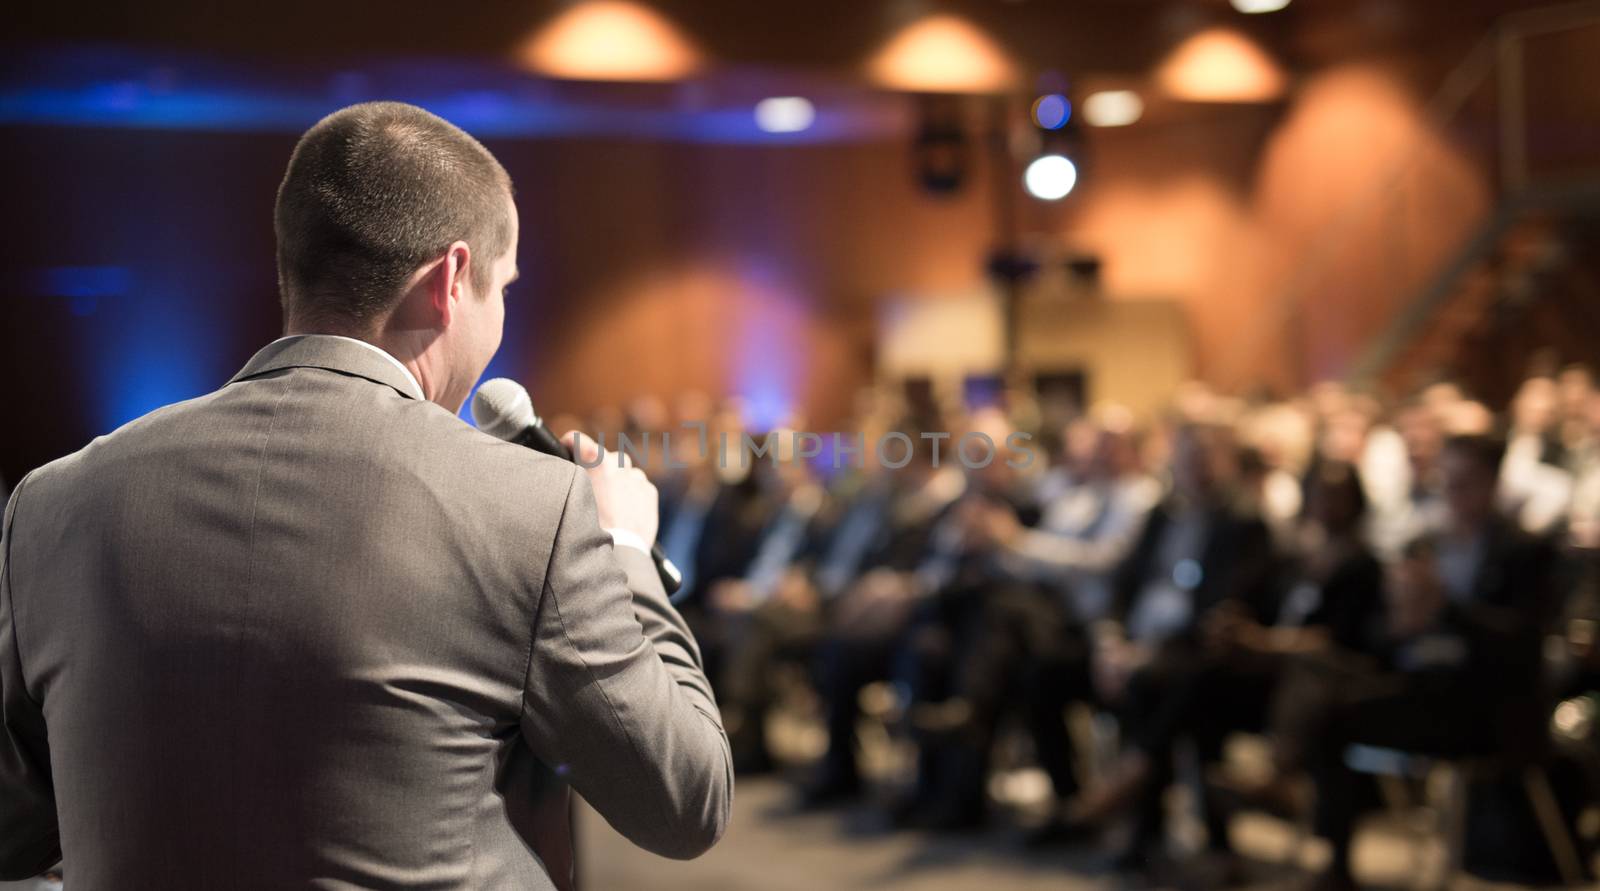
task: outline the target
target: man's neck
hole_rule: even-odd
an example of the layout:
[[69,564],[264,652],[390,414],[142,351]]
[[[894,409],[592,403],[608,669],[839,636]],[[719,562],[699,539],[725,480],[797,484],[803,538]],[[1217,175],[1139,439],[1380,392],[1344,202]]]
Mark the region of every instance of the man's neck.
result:
[[[436,362],[438,351],[429,351],[428,347],[435,342],[436,332],[427,332],[385,329],[377,334],[369,341],[392,356],[409,372],[429,401],[439,402],[446,389],[447,379]],[[459,406],[447,406],[450,410],[457,411]]]
[[431,387],[430,377],[425,373],[425,366],[416,357],[397,350],[382,337],[345,330],[319,329],[308,330],[303,328],[290,327],[284,336],[329,336],[359,342],[381,353],[403,370],[410,381],[415,387],[416,395],[425,400],[432,401],[437,390]]

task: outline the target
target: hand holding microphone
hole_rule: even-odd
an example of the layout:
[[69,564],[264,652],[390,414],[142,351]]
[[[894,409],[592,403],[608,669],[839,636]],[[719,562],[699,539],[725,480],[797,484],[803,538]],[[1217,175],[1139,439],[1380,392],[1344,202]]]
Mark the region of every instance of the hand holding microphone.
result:
[[576,430],[559,439],[539,420],[525,387],[507,378],[496,378],[482,383],[472,401],[472,414],[477,427],[492,436],[583,465],[594,490],[601,527],[638,537],[640,544],[648,548],[666,592],[673,595],[681,585],[681,573],[665,556],[655,540],[659,519],[657,493],[654,487],[624,452],[619,459],[605,454],[601,446]]
[[579,431],[571,431],[560,438],[560,442],[587,473],[595,494],[601,526],[609,530],[620,529],[637,536],[646,547],[654,543],[659,521],[658,493],[642,471],[633,465],[631,457],[624,451],[613,457],[591,438]]

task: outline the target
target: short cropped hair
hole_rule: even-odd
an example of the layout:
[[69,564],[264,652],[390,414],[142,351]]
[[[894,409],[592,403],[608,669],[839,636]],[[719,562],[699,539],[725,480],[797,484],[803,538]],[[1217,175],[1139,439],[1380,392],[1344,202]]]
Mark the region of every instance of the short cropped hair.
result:
[[286,317],[321,324],[367,327],[394,307],[409,276],[459,239],[472,248],[470,283],[480,295],[489,288],[493,262],[509,248],[513,232],[508,203],[512,185],[503,167],[480,143],[454,125],[418,107],[398,102],[371,102],[349,106],[322,119],[302,136],[292,155],[276,199],[275,218],[280,296]]

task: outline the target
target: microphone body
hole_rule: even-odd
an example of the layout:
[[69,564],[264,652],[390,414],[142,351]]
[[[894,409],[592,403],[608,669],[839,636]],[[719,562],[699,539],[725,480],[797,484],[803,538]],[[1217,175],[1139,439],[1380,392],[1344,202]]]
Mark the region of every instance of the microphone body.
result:
[[527,427],[508,441],[570,462],[576,461],[570,450],[546,427],[537,423]]
[[[501,378],[484,383],[473,402],[473,415],[480,428],[503,440],[574,463],[574,455],[532,410],[525,389],[514,382]],[[666,557],[658,542],[651,545],[650,554],[666,593],[670,595],[677,593],[682,583],[681,571]]]

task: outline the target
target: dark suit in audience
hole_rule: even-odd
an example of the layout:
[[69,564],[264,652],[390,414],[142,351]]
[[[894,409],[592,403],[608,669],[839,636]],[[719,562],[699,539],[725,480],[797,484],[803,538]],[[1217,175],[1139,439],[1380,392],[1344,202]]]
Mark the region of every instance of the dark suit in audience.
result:
[[[1135,547],[1114,575],[1110,615],[1095,631],[1094,677],[1097,694],[1120,716],[1125,736],[1156,748],[1163,720],[1163,691],[1190,671],[1199,657],[1203,619],[1225,609],[1268,623],[1276,608],[1275,557],[1272,535],[1264,521],[1238,498],[1235,488],[1237,451],[1231,439],[1217,427],[1187,426],[1177,429],[1172,444],[1173,493],[1151,512]],[[1159,843],[1162,824],[1161,793],[1170,772],[1170,759],[1164,756],[1125,760],[1119,774],[1076,804],[1064,818],[1070,827],[1087,828],[1137,802],[1140,819],[1124,860],[1139,861],[1142,851]]]
[[1025,529],[1039,517],[1031,486],[1021,486],[1011,473],[992,469],[971,475],[965,499],[950,512],[934,535],[932,551],[917,573],[932,595],[920,605],[909,624],[897,658],[899,687],[910,696],[909,727],[918,742],[917,778],[912,794],[897,807],[897,819],[930,828],[955,829],[979,826],[985,815],[989,749],[1001,715],[1005,690],[1016,686],[1007,680],[1017,653],[996,646],[992,618],[1000,603],[1037,602],[1042,595],[1035,584],[1009,576],[1001,566],[997,544],[981,533],[979,518],[994,513],[1007,516],[1012,524]]
[[[1110,575],[1135,543],[1160,487],[1134,470],[1132,441],[1124,429],[1070,429],[1067,464],[1052,471],[1037,486],[1037,509],[999,500],[978,507],[968,529],[985,550],[982,581],[964,634],[948,633],[952,645],[947,678],[920,691],[928,704],[911,716],[922,737],[922,774],[914,822],[949,828],[975,824],[983,813],[990,750],[1007,708],[1018,705],[1033,740],[1037,760],[1050,778],[1059,803],[1077,794],[1076,753],[1064,719],[1068,704],[1093,700],[1087,625],[1102,618],[1109,599]],[[1037,525],[1027,526],[1021,513],[1039,513]],[[1048,832],[1032,838],[1033,842],[1047,841]]]
[[[1306,517],[1298,559],[1285,562],[1284,595],[1269,623],[1250,613],[1243,601],[1226,600],[1205,618],[1197,645],[1167,645],[1151,666],[1133,677],[1124,711],[1130,744],[1154,774],[1171,764],[1174,744],[1183,737],[1193,741],[1202,766],[1219,763],[1227,736],[1237,731],[1262,731],[1285,670],[1298,659],[1333,650],[1344,653],[1370,652],[1382,617],[1382,568],[1359,534],[1366,506],[1359,477],[1350,465],[1328,462],[1314,470],[1308,488]],[[1208,825],[1208,843],[1214,851],[1229,850],[1224,815],[1207,800],[1203,809]]]
[[1335,859],[1325,881],[1335,886],[1350,885],[1349,854],[1353,825],[1363,805],[1346,760],[1354,743],[1450,758],[1485,758],[1508,764],[1530,764],[1541,755],[1549,706],[1543,678],[1542,644],[1556,605],[1552,587],[1555,552],[1548,541],[1526,535],[1493,508],[1500,447],[1481,437],[1456,437],[1446,444],[1442,457],[1449,516],[1442,530],[1412,543],[1394,570],[1389,587],[1388,634],[1377,665],[1341,660],[1307,664],[1289,679],[1275,719],[1281,766],[1288,769],[1303,765],[1312,772],[1317,791],[1318,831],[1334,844]]
[[895,479],[886,514],[860,564],[862,572],[828,609],[828,627],[818,651],[816,680],[825,711],[828,747],[813,781],[807,787],[802,798],[808,804],[820,804],[855,795],[860,789],[855,726],[859,716],[859,694],[866,685],[892,676],[894,657],[919,604],[931,592],[919,572],[937,560],[936,534],[948,525],[945,518],[967,488],[962,470],[947,464],[937,469],[920,452]]

